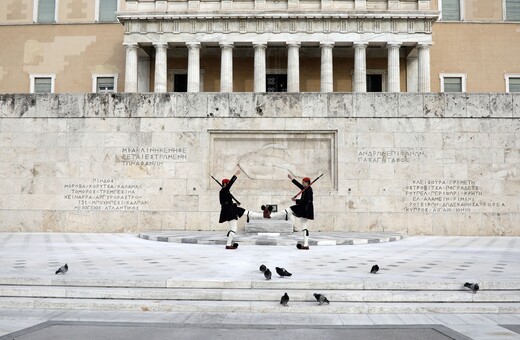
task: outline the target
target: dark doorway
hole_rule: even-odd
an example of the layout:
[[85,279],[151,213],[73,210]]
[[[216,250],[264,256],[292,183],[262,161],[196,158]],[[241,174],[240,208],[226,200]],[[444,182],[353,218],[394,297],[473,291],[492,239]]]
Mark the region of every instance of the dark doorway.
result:
[[266,77],[266,92],[287,92],[287,75],[285,74],[267,74]]
[[383,75],[381,74],[367,74],[366,76],[367,88],[367,92],[382,92],[383,90]]
[[174,86],[173,91],[176,92],[187,92],[187,74],[174,74]]

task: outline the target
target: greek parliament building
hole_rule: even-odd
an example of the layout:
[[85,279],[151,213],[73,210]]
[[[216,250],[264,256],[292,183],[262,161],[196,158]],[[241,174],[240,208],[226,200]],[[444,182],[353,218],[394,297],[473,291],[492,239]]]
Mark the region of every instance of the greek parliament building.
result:
[[1,0],[0,5],[0,37],[3,47],[0,51],[0,93],[22,93],[45,92],[59,93],[98,92],[318,92],[520,92],[520,0],[221,0]]

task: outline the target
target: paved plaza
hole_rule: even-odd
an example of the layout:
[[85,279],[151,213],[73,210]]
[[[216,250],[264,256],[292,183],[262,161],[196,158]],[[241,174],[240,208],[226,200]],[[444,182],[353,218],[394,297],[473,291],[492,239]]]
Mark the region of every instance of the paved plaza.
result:
[[[125,339],[141,339],[143,334],[150,334],[149,339],[233,337],[247,339],[260,336],[271,339],[294,337],[324,339],[382,339],[381,334],[389,335],[385,339],[520,339],[518,288],[520,281],[520,237],[408,237],[387,243],[382,235],[365,235],[367,239],[380,239],[379,243],[367,243],[355,245],[315,245],[308,251],[299,251],[293,246],[241,245],[236,251],[225,250],[223,246],[146,240],[132,234],[12,233],[1,233],[0,241],[0,336],[15,332],[16,337],[7,336],[0,339],[73,339],[104,338],[117,339],[113,333],[126,334]],[[419,289],[448,298],[445,311],[433,308],[428,312],[429,301],[391,304],[389,299],[412,294]],[[183,286],[187,292],[189,285],[207,293],[223,288],[236,297],[226,301],[226,292],[219,291],[219,298],[203,302],[184,297]],[[95,304],[90,304],[87,294],[99,294],[105,286],[115,291],[109,294],[126,294],[120,305],[108,307],[106,299],[97,299]],[[272,281],[266,281],[258,268],[262,263],[274,271],[274,267],[284,267],[294,274],[289,278],[280,278],[274,273]],[[304,295],[312,291],[330,292],[331,305],[319,306]],[[293,298],[286,309],[275,300],[287,289],[292,289]],[[172,289],[179,298],[152,298],[155,289]],[[139,299],[148,299],[150,308],[123,309],[137,303],[132,295],[139,290]],[[462,287],[465,281],[478,282],[481,290],[475,295]],[[55,269],[68,262],[69,272],[64,275],[54,275]],[[338,234],[316,234],[315,239],[339,239]],[[377,275],[369,274],[370,267],[376,263],[382,268]],[[353,303],[344,296],[351,297],[360,293]],[[257,287],[261,296],[251,297]],[[73,297],[72,302],[66,302],[62,297]],[[51,299],[40,294],[54,294]],[[197,231],[190,236],[197,239]]]

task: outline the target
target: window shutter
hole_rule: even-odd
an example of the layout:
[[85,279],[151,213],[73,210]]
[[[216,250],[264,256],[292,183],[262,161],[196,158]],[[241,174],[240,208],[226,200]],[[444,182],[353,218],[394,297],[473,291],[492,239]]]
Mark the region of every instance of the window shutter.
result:
[[515,78],[511,77],[510,79],[509,77],[509,92],[520,92],[520,78]]
[[444,80],[444,92],[462,92],[462,78],[458,77],[445,77]]
[[509,21],[520,21],[520,0],[506,0],[506,20]]
[[52,89],[52,79],[50,78],[44,77],[46,78],[34,78],[34,93],[51,93]]
[[98,77],[97,80],[97,91],[100,92],[113,92],[114,90],[114,78],[112,77]]
[[442,20],[456,20],[454,21],[460,20],[460,0],[442,0]]
[[41,23],[50,23],[55,22],[55,0],[39,0],[38,3],[38,22]]
[[104,22],[114,22],[118,19],[116,19],[117,4],[117,0],[98,0],[100,1],[99,6],[99,21]]

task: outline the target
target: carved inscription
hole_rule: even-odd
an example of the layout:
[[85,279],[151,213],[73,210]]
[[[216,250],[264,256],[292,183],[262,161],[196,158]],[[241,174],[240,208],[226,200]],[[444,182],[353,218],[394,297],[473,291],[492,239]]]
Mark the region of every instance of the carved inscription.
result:
[[68,183],[64,185],[65,192],[64,196],[65,200],[72,202],[74,210],[91,211],[131,211],[146,210],[149,205],[149,199],[145,198],[142,189],[142,185],[134,181],[132,182],[114,179],[93,179],[87,182]]
[[359,148],[357,154],[358,162],[363,163],[405,163],[416,162],[420,161],[424,159],[426,155],[422,148]]
[[457,180],[453,179],[447,180],[439,180],[431,179],[429,180],[413,180],[404,189],[409,205],[405,208],[405,212],[437,213],[465,213],[474,212],[483,208],[496,207],[505,207],[504,203],[493,202],[483,198],[483,193],[481,188],[475,181],[469,180]]
[[140,166],[159,166],[166,163],[187,161],[187,149],[182,147],[160,147],[156,148],[148,147],[125,147],[127,148],[122,148],[120,154],[116,156],[116,160],[121,162],[127,166],[135,165]]

